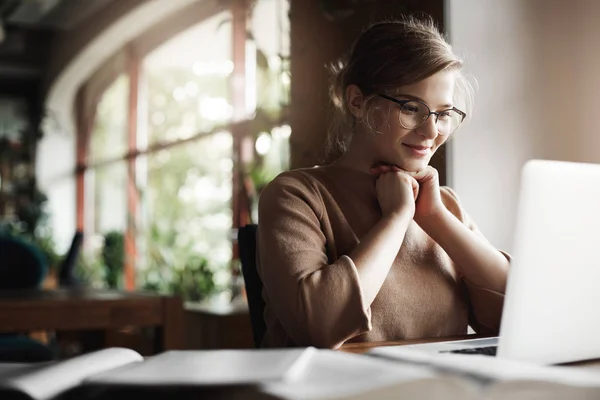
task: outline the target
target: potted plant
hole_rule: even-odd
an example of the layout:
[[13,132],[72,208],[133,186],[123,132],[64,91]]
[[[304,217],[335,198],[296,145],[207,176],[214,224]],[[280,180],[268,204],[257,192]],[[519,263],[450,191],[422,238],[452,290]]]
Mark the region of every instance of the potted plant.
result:
[[105,278],[108,288],[113,289],[118,289],[122,288],[122,280],[124,268],[125,255],[124,252],[124,234],[118,231],[110,231],[104,235],[104,245],[101,254],[106,270]]

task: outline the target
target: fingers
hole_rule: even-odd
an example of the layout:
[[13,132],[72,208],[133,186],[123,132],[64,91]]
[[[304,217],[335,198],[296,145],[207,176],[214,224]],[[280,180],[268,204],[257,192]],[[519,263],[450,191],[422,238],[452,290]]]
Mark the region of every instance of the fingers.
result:
[[413,178],[418,182],[421,183],[435,180],[436,182],[438,179],[438,172],[434,167],[429,166],[419,171],[408,171],[401,169],[395,165],[379,163],[375,165],[370,168],[370,173],[378,177],[385,173],[392,172],[401,172]]
[[420,187],[419,183],[413,178],[412,180],[411,178],[413,192],[414,196],[414,200],[416,201],[418,197],[419,193]]
[[382,174],[378,176],[378,182],[382,180],[388,182],[390,182],[399,178],[406,185],[410,186],[417,195],[420,187],[420,186],[418,181],[409,175],[399,170],[397,171],[393,170]]
[[370,168],[370,172],[372,175],[379,176],[384,173],[386,173],[392,171],[394,167],[389,165],[379,164]]
[[384,173],[391,172],[391,171],[400,172],[405,172],[398,167],[394,165],[380,163],[375,165],[370,168],[370,173],[373,175],[378,176]]
[[412,173],[408,173],[412,176],[419,182],[422,182],[438,178],[438,171],[434,168],[430,166],[427,166],[427,167],[420,171],[419,171]]

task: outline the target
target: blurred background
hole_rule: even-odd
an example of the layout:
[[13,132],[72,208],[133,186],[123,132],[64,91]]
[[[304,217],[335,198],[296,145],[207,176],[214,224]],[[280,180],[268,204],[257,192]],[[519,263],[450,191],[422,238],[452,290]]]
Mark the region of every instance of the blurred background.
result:
[[600,3],[592,0],[395,0],[0,0],[0,214],[2,229],[31,241],[41,248],[52,266],[45,287],[53,287],[52,267],[65,257],[76,231],[84,234],[76,268],[77,277],[91,287],[149,291],[182,296],[188,304],[206,302],[226,303],[245,298],[237,244],[237,228],[257,221],[256,206],[262,187],[283,170],[319,165],[329,120],[327,64],[344,55],[362,28],[376,20],[406,13],[432,15],[464,61],[466,70],[476,84],[474,114],[432,161],[444,183],[453,187],[482,231],[495,245],[510,252],[520,169],[531,157],[600,163],[600,139],[595,118],[600,82],[600,57],[598,50]]

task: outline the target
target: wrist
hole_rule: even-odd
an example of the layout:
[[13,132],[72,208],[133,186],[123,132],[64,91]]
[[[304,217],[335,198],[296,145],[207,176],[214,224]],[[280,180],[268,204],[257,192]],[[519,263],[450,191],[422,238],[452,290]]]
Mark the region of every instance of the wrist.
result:
[[454,217],[445,207],[441,209],[428,215],[415,217],[415,220],[424,231],[433,237],[437,236],[437,233],[443,231],[447,221],[449,217]]
[[388,223],[395,225],[405,225],[413,219],[414,215],[414,208],[407,206],[397,211],[389,213],[383,215],[381,220]]

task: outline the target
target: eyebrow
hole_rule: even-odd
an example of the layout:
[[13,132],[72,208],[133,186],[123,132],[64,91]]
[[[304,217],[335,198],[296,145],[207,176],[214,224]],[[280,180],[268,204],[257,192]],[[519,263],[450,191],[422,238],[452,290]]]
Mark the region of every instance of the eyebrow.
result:
[[[402,97],[414,100],[417,100],[422,102],[428,105],[428,103],[423,99],[417,96],[408,94],[398,94],[394,96],[397,97]],[[438,109],[444,108],[445,109],[450,109],[454,107],[452,104],[446,104],[439,106]]]

